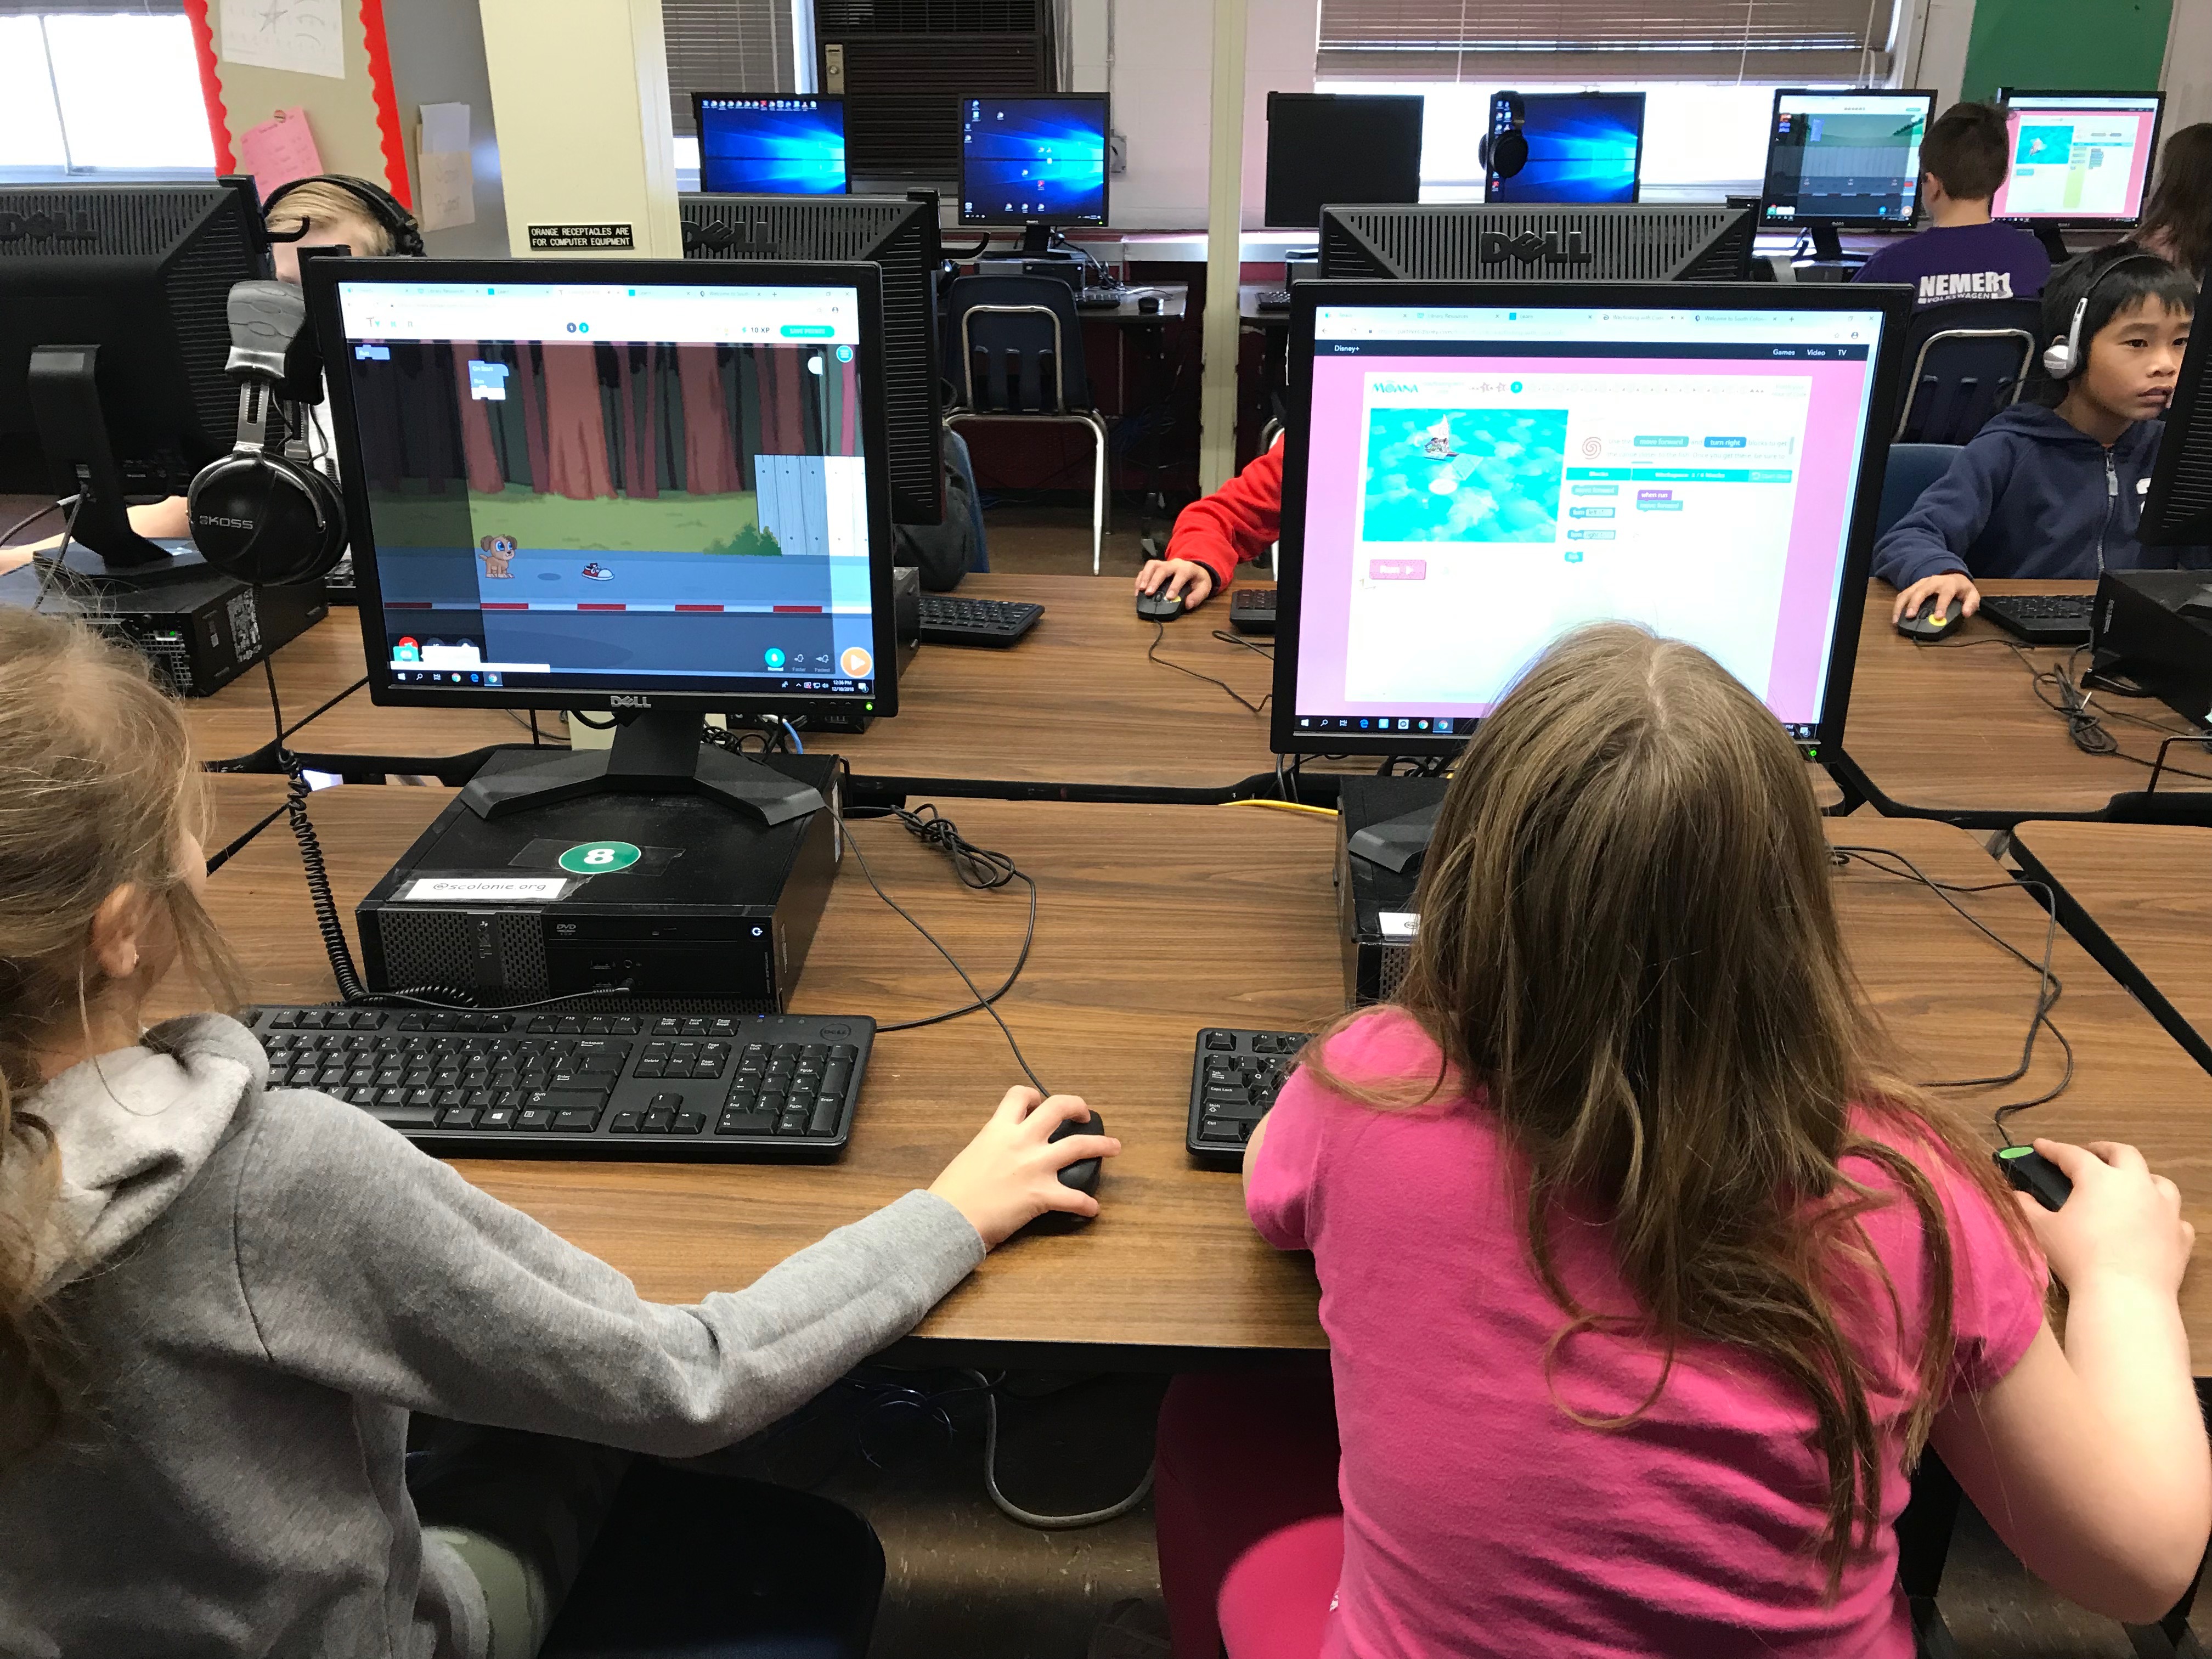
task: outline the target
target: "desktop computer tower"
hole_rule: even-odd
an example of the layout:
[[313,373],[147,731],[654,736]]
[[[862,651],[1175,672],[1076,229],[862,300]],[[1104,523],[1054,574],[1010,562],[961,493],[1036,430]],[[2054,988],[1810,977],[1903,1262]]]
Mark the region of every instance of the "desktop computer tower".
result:
[[[775,755],[765,763],[819,790],[828,808],[772,827],[702,795],[594,794],[483,820],[457,797],[362,901],[356,914],[367,983],[379,992],[439,986],[495,1006],[624,986],[638,999],[714,999],[771,1013],[786,1009],[824,907],[842,853],[838,765],[833,756]],[[526,748],[496,751],[483,769],[492,775],[528,767],[536,757]]]
[[79,617],[114,640],[141,653],[177,695],[191,699],[210,696],[296,637],[327,615],[328,605],[322,584],[253,587],[207,568],[140,589],[50,581],[41,599],[42,569],[27,566],[0,578],[0,603]]
[[2103,572],[2092,606],[2094,670],[2125,676],[2193,723],[2212,722],[2212,573],[2185,570],[2132,570]]
[[1359,1006],[1395,998],[1410,964],[1415,929],[1413,901],[1419,871],[1398,873],[1357,855],[1350,849],[1351,838],[1366,828],[1440,804],[1448,786],[1444,779],[1346,775],[1340,780],[1335,878],[1347,1006]]

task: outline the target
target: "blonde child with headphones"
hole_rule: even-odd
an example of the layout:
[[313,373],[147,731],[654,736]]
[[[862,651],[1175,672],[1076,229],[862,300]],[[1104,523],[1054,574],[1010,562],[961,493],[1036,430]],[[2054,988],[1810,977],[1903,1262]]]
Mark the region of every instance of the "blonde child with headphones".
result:
[[2163,429],[2160,420],[2172,394],[2192,325],[2197,283],[2166,260],[2124,244],[2077,258],[2056,274],[2044,295],[2042,371],[2017,404],[1996,415],[1962,449],[1948,470],[1876,544],[1872,572],[1899,589],[1893,620],[1945,610],[1955,599],[1970,616],[1980,605],[1974,577],[2092,579],[2106,568],[2212,568],[2212,549],[2142,546],[2136,533]]

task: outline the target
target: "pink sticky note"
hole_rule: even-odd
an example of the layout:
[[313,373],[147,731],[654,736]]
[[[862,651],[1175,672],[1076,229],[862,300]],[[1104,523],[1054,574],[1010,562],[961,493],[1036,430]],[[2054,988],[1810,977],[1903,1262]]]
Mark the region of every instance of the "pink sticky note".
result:
[[321,173],[324,170],[304,107],[278,111],[271,118],[248,130],[239,139],[240,162],[253,178],[262,199],[286,183]]

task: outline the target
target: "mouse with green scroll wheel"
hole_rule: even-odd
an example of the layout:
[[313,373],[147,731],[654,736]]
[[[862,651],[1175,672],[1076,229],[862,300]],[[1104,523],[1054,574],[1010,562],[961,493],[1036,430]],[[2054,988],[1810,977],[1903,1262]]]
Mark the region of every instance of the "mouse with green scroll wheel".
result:
[[1995,1161],[2014,1188],[2031,1194],[2046,1210],[2056,1211],[2063,1206],[2073,1190],[2071,1180],[2056,1164],[2030,1146],[2010,1146],[1994,1152]]
[[1907,616],[1896,623],[1898,631],[1908,638],[1922,643],[1943,638],[1954,632],[1963,613],[1963,599],[1954,599],[1941,607],[1930,603],[1917,614]]

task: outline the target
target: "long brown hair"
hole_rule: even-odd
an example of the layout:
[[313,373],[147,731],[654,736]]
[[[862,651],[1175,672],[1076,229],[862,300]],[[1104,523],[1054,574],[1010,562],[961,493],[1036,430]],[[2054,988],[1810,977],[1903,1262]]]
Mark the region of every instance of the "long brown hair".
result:
[[2197,123],[2171,134],[2160,157],[2156,183],[2132,240],[2139,243],[2150,241],[2176,264],[2201,281],[2212,265],[2212,123]]
[[89,954],[93,918],[112,892],[128,885],[165,909],[184,964],[232,1006],[239,981],[228,953],[178,866],[185,834],[198,828],[204,801],[180,709],[149,678],[142,662],[77,623],[0,606],[0,1191],[9,1200],[0,1206],[0,1467],[38,1445],[57,1426],[70,1389],[67,1345],[41,1293],[52,1267],[40,1249],[59,1171],[52,1130],[21,1097],[43,1082],[41,1054],[81,1026],[108,988]]
[[[1997,1192],[1990,1165],[1898,1073],[1847,961],[1830,891],[1831,858],[1803,762],[1771,711],[1704,652],[1622,623],[1573,632],[1534,665],[1479,728],[1447,792],[1416,898],[1420,929],[1400,1001],[1441,1047],[1443,1065],[1429,1097],[1463,1079],[1481,1087],[1528,1180],[1522,1226],[1535,1272],[1568,1318],[1546,1360],[1577,1329],[1622,1328],[1580,1307],[1558,1272],[1551,1228],[1570,1202],[1607,1217],[1613,1257],[1642,1315],[1624,1334],[1652,1340],[1667,1358],[1688,1339],[1728,1345],[1768,1362],[1811,1402],[1828,1479],[1821,1550],[1834,1594],[1847,1561],[1874,1541],[1885,1471],[1866,1364],[1849,1340],[1838,1304],[1858,1299],[1838,1274],[1844,1255],[1873,1264],[1856,1218],[1881,1200],[1839,1167],[1852,1154],[1876,1162],[1917,1210],[1930,1256],[1925,1341],[1904,1438],[1917,1457],[1953,1358],[1953,1254],[1940,1200],[1913,1159],[1853,1133],[1848,1114],[1856,1104]],[[1317,1081],[1375,1106],[1412,1103],[1419,1081],[1387,1096],[1331,1076],[1316,1044]]]

